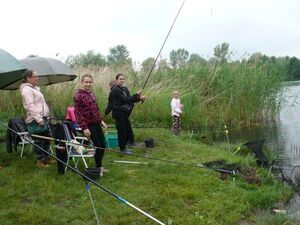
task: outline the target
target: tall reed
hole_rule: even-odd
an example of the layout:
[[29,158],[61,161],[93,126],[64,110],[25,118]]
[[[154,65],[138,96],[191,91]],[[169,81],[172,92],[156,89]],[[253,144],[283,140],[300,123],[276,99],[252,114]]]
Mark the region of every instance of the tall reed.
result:
[[[151,76],[143,93],[149,97],[144,104],[136,104],[132,117],[133,124],[137,125],[158,126],[170,126],[171,120],[170,108],[171,94],[173,90],[178,90],[181,94],[181,101],[184,105],[183,124],[184,127],[203,127],[219,125],[225,123],[232,126],[251,125],[254,123],[263,123],[265,118],[275,117],[280,107],[280,102],[277,98],[281,91],[283,77],[272,69],[272,65],[259,65],[236,62],[235,63],[225,64],[188,65],[179,69],[167,69],[154,72]],[[90,67],[88,68],[78,68],[74,71],[79,75],[74,81],[65,83],[42,87],[42,91],[52,107],[55,115],[60,117],[64,116],[67,106],[73,104],[73,96],[79,84],[81,75],[88,72],[94,76],[94,92],[96,96],[102,112],[103,112],[106,106],[109,89],[108,85],[118,72],[126,73],[126,83],[133,94],[141,88],[148,74],[138,73],[131,69],[125,67],[120,69],[112,68]],[[21,97],[18,90],[16,91],[0,91],[1,119],[5,119],[17,115],[24,115]],[[109,122],[113,121],[108,116]]]

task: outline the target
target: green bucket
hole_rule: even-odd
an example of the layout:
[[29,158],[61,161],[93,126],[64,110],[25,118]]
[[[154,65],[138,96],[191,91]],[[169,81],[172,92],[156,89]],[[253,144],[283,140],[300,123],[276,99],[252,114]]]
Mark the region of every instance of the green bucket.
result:
[[105,137],[106,147],[109,148],[114,148],[118,147],[118,137],[117,132],[106,132]]

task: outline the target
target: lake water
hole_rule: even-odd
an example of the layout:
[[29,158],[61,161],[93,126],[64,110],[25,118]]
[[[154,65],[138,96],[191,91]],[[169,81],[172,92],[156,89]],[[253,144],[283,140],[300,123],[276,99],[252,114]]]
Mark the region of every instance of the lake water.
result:
[[[266,139],[265,143],[268,149],[273,152],[279,162],[280,165],[283,169],[284,177],[291,179],[295,182],[295,177],[300,176],[300,80],[295,82],[288,82],[285,87],[284,96],[285,103],[278,116],[276,123],[262,128],[244,128],[237,132],[233,131],[228,135],[231,142],[250,141],[260,139]],[[299,221],[300,219],[300,198],[299,194],[295,194],[294,196],[284,208],[287,214]]]
[[[282,167],[283,166],[291,167],[295,165],[300,165],[300,81],[295,81],[286,83],[284,93],[284,105],[281,110],[275,123],[271,123],[265,127],[245,128],[238,130],[229,130],[229,134],[228,137],[231,143],[243,143],[254,140],[265,139],[265,144],[269,150],[273,152],[276,157],[281,163]],[[225,135],[220,139],[226,140]]]

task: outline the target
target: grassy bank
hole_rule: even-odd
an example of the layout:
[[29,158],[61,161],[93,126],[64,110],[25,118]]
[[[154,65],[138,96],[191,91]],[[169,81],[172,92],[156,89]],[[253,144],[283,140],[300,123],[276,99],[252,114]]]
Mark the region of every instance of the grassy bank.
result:
[[[176,165],[116,154],[108,151],[104,158],[104,164],[110,171],[99,183],[152,215],[167,224],[178,225],[205,225],[209,224],[232,225],[241,220],[247,218],[254,223],[259,224],[252,215],[252,210],[256,208],[272,208],[276,202],[287,200],[293,192],[289,187],[267,176],[267,170],[256,168],[261,184],[259,185],[247,183],[242,176],[238,175],[234,182],[231,176],[226,180],[221,180],[218,173],[207,169]],[[78,225],[96,224],[88,196],[83,180],[71,171],[63,176],[57,175],[55,165],[43,170],[35,168],[34,157],[32,153],[21,159],[18,152],[6,153],[3,143],[0,147],[0,165],[4,168],[0,169],[0,224],[4,225],[17,224],[45,224],[50,225],[71,224]],[[135,148],[134,152],[138,154],[145,154],[152,157],[188,162],[196,164],[218,159],[223,159],[229,162],[240,163],[244,166],[255,167],[255,160],[250,156],[233,156],[234,146],[209,146],[190,139],[188,135],[177,137],[170,135],[169,130],[159,129],[136,129],[135,134],[139,141],[152,136],[156,142],[156,147],[152,149]],[[100,224],[126,225],[131,224],[156,224],[132,209],[121,203],[111,196],[92,186],[91,191],[100,220]],[[125,160],[149,162],[149,165],[132,165],[111,163],[110,160],[121,160]],[[93,159],[89,163],[93,167]]]

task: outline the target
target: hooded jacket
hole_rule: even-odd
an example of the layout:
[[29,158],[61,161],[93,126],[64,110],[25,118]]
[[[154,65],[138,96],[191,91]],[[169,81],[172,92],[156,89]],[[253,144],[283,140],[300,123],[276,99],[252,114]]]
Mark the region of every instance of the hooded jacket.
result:
[[111,102],[112,102],[112,107],[113,115],[115,111],[124,111],[130,113],[131,113],[134,103],[140,101],[139,95],[138,94],[130,95],[130,93],[127,87],[116,85],[114,85],[116,86],[112,89],[109,97]]
[[39,88],[39,87],[33,85],[28,83],[21,83],[20,88],[21,94],[23,98],[23,105],[27,114],[26,120],[25,118],[26,123],[29,123],[35,120],[38,123],[42,122],[44,116],[49,116],[49,109],[44,97]]
[[[122,109],[122,104],[123,106],[125,101],[126,103],[126,99],[125,98],[123,102],[118,101],[119,103],[114,104],[113,99],[114,97],[115,99],[117,98],[115,93],[113,93],[113,89],[117,86],[117,88],[121,88],[123,90],[123,94],[126,96],[130,96],[130,93],[127,87],[123,86],[113,85],[111,88],[109,95],[108,102],[107,106],[105,110],[105,115],[108,115],[113,109],[115,106],[115,110],[120,110],[124,110],[124,108]],[[134,106],[134,102],[135,102],[139,101],[139,97],[135,98],[135,94],[131,99],[127,99],[127,104],[130,108],[129,114],[131,114],[132,111]],[[129,101],[131,102],[128,103],[128,101]]]
[[178,99],[174,98],[173,98],[171,102],[171,110],[172,112],[171,113],[173,117],[174,115],[178,117],[182,114],[182,107],[179,97]]
[[100,115],[99,109],[97,104],[96,101],[95,95],[90,91],[79,89],[75,95],[74,98],[74,102],[75,114],[78,125],[84,130],[87,129],[89,124],[100,123],[103,119]]

